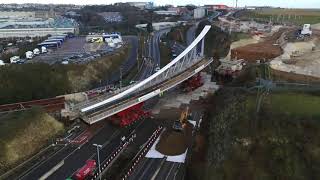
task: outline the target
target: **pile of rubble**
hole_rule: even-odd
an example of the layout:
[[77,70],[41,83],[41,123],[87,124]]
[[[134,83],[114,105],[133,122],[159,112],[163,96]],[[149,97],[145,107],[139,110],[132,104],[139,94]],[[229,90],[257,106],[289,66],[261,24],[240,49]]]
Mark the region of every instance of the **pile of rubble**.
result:
[[246,46],[236,48],[231,50],[231,59],[243,59],[250,62],[255,62],[258,60],[270,60],[281,55],[282,54],[282,50],[280,45],[279,40],[282,35],[284,31],[285,30],[279,30],[279,31],[275,33],[271,36],[270,37],[266,37],[264,41],[258,43],[246,45]]

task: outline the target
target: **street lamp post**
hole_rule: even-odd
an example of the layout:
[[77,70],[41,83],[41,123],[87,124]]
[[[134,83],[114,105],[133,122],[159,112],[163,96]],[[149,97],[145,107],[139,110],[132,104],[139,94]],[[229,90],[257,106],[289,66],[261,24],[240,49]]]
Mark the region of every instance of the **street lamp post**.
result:
[[119,82],[120,86],[120,90],[122,87],[122,67],[120,67],[120,84]]
[[99,151],[99,147],[101,150],[102,146],[102,145],[97,144],[93,144],[94,147],[95,145],[97,150],[98,164],[99,178],[101,180],[101,173],[100,160]]

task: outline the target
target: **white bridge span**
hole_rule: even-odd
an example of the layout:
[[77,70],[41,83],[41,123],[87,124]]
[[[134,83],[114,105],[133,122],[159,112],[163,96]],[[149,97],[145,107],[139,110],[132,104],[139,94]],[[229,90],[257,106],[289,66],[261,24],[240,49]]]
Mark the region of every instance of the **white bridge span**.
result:
[[[123,110],[157,95],[173,87],[194,75],[203,69],[213,61],[213,59],[208,59],[204,57],[204,38],[208,31],[210,30],[211,26],[207,25],[191,44],[180,54],[173,60],[160,70],[144,80],[133,85],[120,92],[119,93],[101,100],[96,100],[92,102],[87,102],[81,105],[78,105],[76,109],[78,109],[84,118],[82,118],[90,124],[92,124]],[[200,41],[201,43],[201,49],[200,53],[197,53],[197,48]]]

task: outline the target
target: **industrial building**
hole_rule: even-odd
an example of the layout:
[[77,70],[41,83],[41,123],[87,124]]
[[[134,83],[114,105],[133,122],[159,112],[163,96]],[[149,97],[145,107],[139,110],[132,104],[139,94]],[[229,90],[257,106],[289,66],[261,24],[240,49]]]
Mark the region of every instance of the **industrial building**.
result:
[[[164,22],[152,23],[153,29],[156,30],[160,30],[169,28],[177,26],[183,22],[179,22],[179,21],[177,22]],[[135,28],[146,29],[147,25],[148,24],[139,24],[135,26],[137,27]]]
[[67,33],[71,33],[78,34],[79,31],[77,22],[72,19],[62,17],[48,18],[48,19],[36,17],[38,13],[30,12],[18,12],[14,13],[10,12],[0,12],[1,23],[0,26],[0,38],[17,37],[30,37],[43,36],[59,34]]
[[128,2],[128,4],[132,6],[137,7],[140,9],[153,9],[154,5],[153,2]]
[[208,11],[221,10],[227,10],[231,8],[226,5],[219,4],[221,5],[204,5],[204,6]]
[[202,7],[194,9],[194,19],[198,19],[202,18],[206,16],[206,9],[204,8],[200,8]]
[[48,19],[49,18],[54,18],[56,14],[55,13],[52,9],[49,11],[0,11],[0,18],[2,22],[2,20],[15,19],[22,19],[39,18],[44,19],[44,18]]
[[179,14],[178,13],[177,11],[154,11],[154,13],[161,15],[171,15],[175,16]]

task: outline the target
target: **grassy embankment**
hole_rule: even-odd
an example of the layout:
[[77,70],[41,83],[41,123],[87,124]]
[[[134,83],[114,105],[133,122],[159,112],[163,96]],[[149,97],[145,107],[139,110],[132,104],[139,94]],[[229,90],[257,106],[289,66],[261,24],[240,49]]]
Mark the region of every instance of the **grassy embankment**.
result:
[[231,40],[232,42],[239,41],[239,40],[251,38],[251,35],[247,33],[237,32],[235,32],[231,34]]
[[160,55],[161,59],[160,62],[160,66],[161,68],[168,64],[171,60],[172,59],[171,56],[172,58],[171,50],[168,46],[167,43],[161,42],[159,45],[160,51]]
[[24,159],[40,150],[44,145],[51,141],[51,139],[64,131],[64,127],[62,123],[59,122],[49,115],[40,109],[36,108],[27,111],[11,113],[0,118],[0,173],[8,169],[7,168],[16,163]]
[[[195,179],[248,179],[320,179],[320,142],[317,140],[320,134],[320,113],[317,108],[320,104],[320,96],[312,94],[298,93],[289,92],[275,93],[266,96],[263,101],[259,113],[256,113],[256,100],[257,96],[254,94],[247,94],[242,92],[234,93],[222,89],[222,93],[218,93],[214,99],[215,105],[209,109],[209,125],[207,137],[208,138],[206,162],[193,167],[193,172],[198,172],[193,175],[199,177]],[[220,103],[220,99],[225,102]]]
[[190,27],[191,26],[180,26],[172,28],[170,32],[168,34],[168,39],[174,41],[178,42],[184,45],[186,45],[187,41],[186,43],[187,32]]
[[112,55],[103,57],[100,58],[87,64],[73,64],[63,65],[59,64],[51,66],[43,63],[31,64],[12,65],[1,67],[0,76],[0,104],[11,103],[30,100],[53,97],[59,95],[87,90],[95,84],[99,84],[100,82],[108,79],[114,71],[118,70],[120,66],[127,57],[131,47],[130,45]]
[[230,48],[231,40],[230,36],[226,33],[222,31],[219,27],[213,25],[208,21],[201,21],[203,22],[199,23],[198,27],[196,30],[196,36],[200,33],[205,26],[206,25],[212,25],[210,30],[209,31],[206,35],[205,42],[205,55],[208,57],[212,57],[215,59],[217,59],[225,57],[228,53]]
[[270,20],[275,23],[292,23],[297,25],[310,24],[315,24],[320,22],[320,10],[314,9],[262,9],[264,10],[260,10],[250,11],[246,12],[242,18],[251,19],[251,18],[255,19],[259,21],[269,22]]

